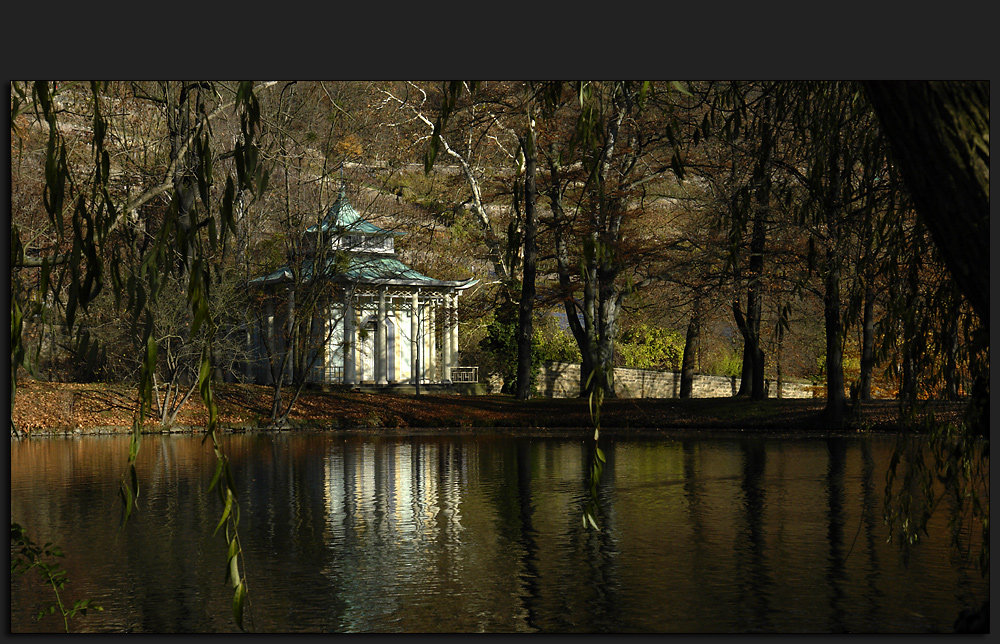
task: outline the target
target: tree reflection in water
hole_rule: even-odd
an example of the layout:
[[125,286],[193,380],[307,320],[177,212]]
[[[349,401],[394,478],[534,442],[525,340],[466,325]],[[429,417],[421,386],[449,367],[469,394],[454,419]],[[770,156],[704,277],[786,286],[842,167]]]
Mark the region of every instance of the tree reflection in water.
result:
[[[923,632],[948,630],[962,608],[988,598],[989,584],[976,571],[953,565],[943,517],[904,567],[880,520],[881,494],[878,483],[891,453],[892,440],[851,438],[827,439],[608,437],[600,490],[602,531],[584,530],[579,517],[586,499],[587,443],[579,437],[415,436],[259,434],[226,436],[243,510],[241,523],[254,627],[261,631],[494,632]],[[75,595],[95,598],[106,610],[77,621],[76,628],[93,631],[231,631],[230,594],[211,562],[224,555],[211,535],[218,517],[218,499],[206,490],[211,454],[196,436],[149,436],[138,466],[144,503],[120,535],[112,509],[127,441],[114,438],[55,439],[14,442],[11,447],[11,519],[37,527],[37,539],[56,541],[68,554],[65,564]],[[12,631],[45,631],[47,623],[33,621],[45,591],[19,583],[11,585]]]

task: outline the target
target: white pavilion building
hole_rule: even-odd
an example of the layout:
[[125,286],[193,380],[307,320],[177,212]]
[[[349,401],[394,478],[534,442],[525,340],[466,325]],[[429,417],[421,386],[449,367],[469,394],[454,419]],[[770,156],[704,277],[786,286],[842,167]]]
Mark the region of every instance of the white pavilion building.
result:
[[[282,376],[290,382],[294,363],[308,369],[305,380],[310,383],[384,386],[400,384],[450,384],[455,381],[475,381],[474,370],[458,368],[458,310],[460,293],[478,282],[474,278],[462,281],[437,280],[422,274],[400,262],[395,253],[394,234],[361,218],[346,198],[344,188],[322,221],[306,230],[302,257],[270,274],[251,281],[251,285],[261,289],[263,311],[250,339],[254,363],[248,375],[259,383],[270,384],[287,351],[293,351]],[[300,293],[308,294],[315,313],[294,328],[296,284]],[[317,301],[314,280],[323,280],[322,295]]]

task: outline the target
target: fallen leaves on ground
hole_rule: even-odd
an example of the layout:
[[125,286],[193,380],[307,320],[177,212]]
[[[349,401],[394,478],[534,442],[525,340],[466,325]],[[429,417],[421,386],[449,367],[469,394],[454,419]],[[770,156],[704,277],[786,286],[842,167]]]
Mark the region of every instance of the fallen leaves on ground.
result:
[[[296,403],[289,418],[292,428],[323,429],[378,427],[399,428],[576,428],[593,426],[587,399],[534,399],[524,402],[502,394],[490,396],[377,394],[354,391],[305,390]],[[806,430],[824,429],[821,416],[826,404],[824,399],[792,399],[757,401],[728,398],[704,399],[608,399],[600,412],[603,428],[660,429]],[[123,432],[131,428],[137,404],[137,391],[128,385],[60,383],[27,380],[19,383],[12,409],[12,419],[19,430],[29,432],[106,430]],[[273,389],[267,386],[240,384],[213,385],[222,427],[241,429],[264,428],[269,423]],[[898,401],[882,400],[863,403],[858,417],[852,420],[852,427],[887,430],[901,428]],[[199,428],[206,424],[209,416],[202,400],[195,393],[177,413],[174,426]],[[954,422],[960,420],[964,403],[931,403],[936,418]],[[148,419],[145,427],[151,431],[158,430],[158,420]]]

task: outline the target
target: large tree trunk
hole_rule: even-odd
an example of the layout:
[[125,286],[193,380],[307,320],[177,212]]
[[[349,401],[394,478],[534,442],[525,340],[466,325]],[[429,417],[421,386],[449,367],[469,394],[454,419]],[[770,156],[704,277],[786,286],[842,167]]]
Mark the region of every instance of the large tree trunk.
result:
[[605,397],[614,397],[613,378],[613,346],[615,330],[620,304],[618,295],[613,283],[615,276],[614,270],[600,265],[593,256],[588,254],[587,264],[584,268],[583,301],[582,321],[578,318],[579,310],[570,302],[566,302],[567,316],[582,357],[582,365],[580,377],[580,397],[589,397],[600,387]]
[[769,167],[772,144],[771,128],[768,119],[770,100],[765,98],[763,121],[761,125],[761,144],[760,153],[754,168],[752,182],[754,201],[752,208],[752,228],[748,271],[749,275],[747,287],[747,318],[744,324],[737,321],[744,338],[744,364],[739,395],[749,394],[752,400],[762,400],[766,398],[766,391],[764,387],[765,362],[760,333],[762,311],[764,256],[766,241],[766,231],[764,220],[769,208],[771,187]]
[[748,315],[747,328],[751,343],[751,357],[753,365],[751,400],[762,400],[766,398],[766,391],[764,387],[765,363],[760,333],[762,312],[764,259],[766,240],[765,218],[769,210],[771,187],[769,164],[772,145],[772,135],[769,121],[770,99],[765,99],[764,120],[761,127],[762,152],[753,176],[755,197],[753,227],[750,247],[748,295]]
[[829,425],[833,427],[841,427],[846,406],[843,369],[843,325],[840,298],[841,262],[840,205],[843,194],[843,184],[845,177],[841,173],[841,163],[838,137],[835,132],[833,142],[830,146],[830,158],[828,166],[830,186],[824,205],[828,236],[825,255],[824,302],[824,313],[826,340],[827,390],[827,405],[824,413]]
[[[582,203],[577,203],[578,214],[584,214],[587,220],[584,229],[577,228],[583,252],[580,263],[570,263],[564,236],[572,233],[571,228],[581,222],[569,222],[562,208],[562,189],[565,185],[559,177],[558,153],[552,146],[548,156],[551,179],[549,193],[555,227],[557,268],[561,287],[566,295],[565,304],[570,326],[582,356],[581,397],[589,397],[599,388],[606,397],[614,396],[612,358],[616,323],[624,291],[614,283],[620,269],[614,256],[616,244],[620,241],[620,225],[625,212],[621,197],[613,194],[620,186],[613,188],[605,179],[610,173],[610,160],[614,153],[620,127],[629,108],[616,99],[614,112],[609,119],[600,151],[591,150],[583,155],[584,167],[589,174]],[[583,289],[582,307],[569,299],[579,286]]]
[[989,328],[989,272],[990,254],[989,183],[989,82],[915,82],[866,82],[865,88],[887,137],[919,213],[943,256],[953,278],[969,301],[985,328]]
[[533,333],[533,308],[536,291],[535,283],[537,252],[536,242],[537,226],[535,208],[536,194],[535,179],[536,159],[533,133],[529,127],[528,135],[521,142],[525,157],[524,196],[524,249],[522,285],[519,306],[517,383],[516,398],[523,400],[529,399],[531,392],[532,347]]
[[826,337],[827,394],[826,417],[830,425],[838,427],[842,424],[846,400],[844,388],[842,337],[842,323],[840,313],[840,270],[834,249],[827,249],[827,273],[825,281],[824,302],[824,314]]
[[696,349],[700,333],[701,315],[701,304],[700,299],[696,299],[692,307],[692,312],[687,329],[681,367],[680,398],[685,399],[692,397],[693,383],[696,370]]
[[752,400],[761,400],[766,398],[766,391],[764,387],[764,354],[760,345],[759,324],[760,308],[759,295],[750,298],[752,305],[756,307],[757,316],[756,325],[752,316],[744,318],[738,299],[734,299],[732,306],[735,320],[744,340],[744,349],[740,388],[737,393],[737,397],[749,395]]
[[744,397],[750,395],[754,378],[754,352],[752,346],[752,339],[740,306],[739,300],[734,298],[732,307],[735,321],[744,341],[740,385],[735,395],[737,397]]
[[[895,158],[913,197],[917,210],[942,254],[951,275],[979,318],[983,332],[974,336],[973,341],[988,351],[989,339],[990,238],[989,189],[989,119],[990,111],[989,82],[916,81],[912,82],[868,82],[863,85],[894,151]],[[977,375],[968,417],[978,433],[989,435],[989,375],[985,373]]]
[[[583,288],[583,321],[579,327],[583,333],[576,336],[582,358],[581,383],[581,397],[588,397],[595,391],[595,387],[600,379],[599,341],[597,331],[597,311],[598,289],[596,260],[593,252],[588,253],[584,251],[585,263],[582,268]],[[575,310],[572,315],[577,315]]]
[[748,286],[748,308],[747,333],[750,340],[750,356],[753,364],[751,400],[762,400],[766,398],[766,391],[764,387],[765,365],[765,360],[760,333],[763,295],[762,288],[765,237],[763,222],[763,213],[758,211],[755,218],[753,235],[751,243],[750,272],[750,282]]
[[614,283],[617,273],[614,269],[606,269],[601,271],[601,283],[599,291],[598,320],[599,327],[598,340],[598,363],[601,367],[602,373],[598,384],[603,388],[605,398],[615,398],[613,360],[615,331],[620,307],[620,303]]

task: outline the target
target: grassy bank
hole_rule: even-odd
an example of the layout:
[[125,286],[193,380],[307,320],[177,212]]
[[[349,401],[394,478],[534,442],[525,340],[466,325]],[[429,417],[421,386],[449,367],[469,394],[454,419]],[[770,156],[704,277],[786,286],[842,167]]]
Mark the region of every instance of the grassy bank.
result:
[[[389,395],[354,392],[304,391],[290,416],[291,429],[318,430],[356,428],[512,428],[553,429],[590,427],[592,423],[587,399],[534,399],[522,402],[508,396]],[[828,431],[821,417],[826,402],[821,399],[772,399],[758,402],[731,398],[699,399],[614,399],[605,401],[601,415],[603,429],[810,431]],[[19,383],[11,415],[19,430],[29,433],[74,433],[126,431],[131,427],[136,397],[135,388],[121,385],[56,383],[27,381]],[[225,384],[215,386],[222,427],[234,430],[265,428],[269,421],[272,390],[266,386]],[[885,400],[863,403],[843,430],[894,431],[913,425],[901,418],[897,401]],[[177,414],[174,430],[204,427],[208,413],[196,393]],[[921,415],[957,422],[961,418],[963,403],[930,402]],[[148,422],[148,431],[161,431],[157,423]]]

